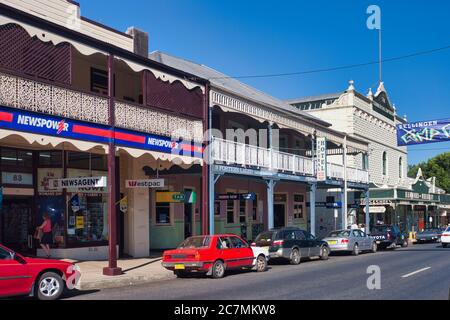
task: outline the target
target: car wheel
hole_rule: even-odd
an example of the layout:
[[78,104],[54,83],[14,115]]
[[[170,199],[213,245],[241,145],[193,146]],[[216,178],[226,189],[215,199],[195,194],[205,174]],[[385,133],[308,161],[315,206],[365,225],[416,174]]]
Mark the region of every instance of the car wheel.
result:
[[359,255],[359,249],[358,244],[355,244],[352,251],[352,255],[357,256]]
[[38,278],[37,287],[37,298],[40,300],[55,300],[59,299],[62,294],[64,290],[64,283],[60,275],[56,273],[52,272],[46,272]]
[[179,278],[186,278],[188,276],[188,272],[181,270],[178,270],[174,271],[174,274]]
[[290,263],[293,265],[297,265],[300,264],[301,260],[301,256],[299,250],[297,249],[293,249],[291,255],[290,259]]
[[321,260],[328,260],[329,258],[329,253],[330,253],[328,248],[326,246],[322,246],[320,253],[320,256],[319,256]]
[[375,241],[374,243],[373,241],[371,251],[372,253],[376,253],[378,248],[377,249],[377,245]]
[[259,255],[256,261],[256,271],[259,272],[263,272],[267,270],[267,260],[265,256],[263,255]]
[[215,262],[212,268],[212,277],[215,279],[223,278],[225,274],[225,266],[223,262],[219,260]]

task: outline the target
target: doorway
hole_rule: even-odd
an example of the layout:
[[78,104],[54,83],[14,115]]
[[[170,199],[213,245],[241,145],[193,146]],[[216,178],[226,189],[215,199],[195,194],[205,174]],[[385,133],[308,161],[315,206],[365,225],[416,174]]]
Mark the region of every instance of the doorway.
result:
[[32,206],[33,204],[32,197],[20,196],[9,197],[5,196],[0,216],[0,240],[2,244],[15,251],[27,254],[32,253],[33,245],[33,235],[35,227],[32,212]]
[[276,228],[280,228],[285,226],[285,221],[286,205],[284,204],[274,204],[274,227]]
[[[184,237],[185,239],[192,236],[193,234],[193,204],[191,203],[185,203],[184,206]],[[187,194],[193,191],[189,189],[185,189],[185,193]]]

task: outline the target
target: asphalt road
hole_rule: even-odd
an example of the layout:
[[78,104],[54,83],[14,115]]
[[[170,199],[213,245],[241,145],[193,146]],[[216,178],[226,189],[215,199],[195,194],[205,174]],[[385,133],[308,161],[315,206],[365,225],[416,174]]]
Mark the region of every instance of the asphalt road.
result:
[[[367,253],[356,257],[345,255],[331,256],[328,261],[313,260],[305,261],[297,266],[283,264],[271,265],[267,272],[257,273],[253,271],[235,272],[227,274],[225,278],[217,280],[200,277],[162,281],[137,286],[114,289],[107,289],[96,292],[76,292],[68,299],[123,300],[236,300],[333,299],[406,300],[410,299],[439,300],[448,300],[450,292],[450,248],[445,249],[437,244],[422,244],[403,248],[398,248],[394,251],[380,251],[375,254]],[[370,275],[366,272],[369,266],[379,266],[381,273],[381,289],[368,290],[367,281]]]

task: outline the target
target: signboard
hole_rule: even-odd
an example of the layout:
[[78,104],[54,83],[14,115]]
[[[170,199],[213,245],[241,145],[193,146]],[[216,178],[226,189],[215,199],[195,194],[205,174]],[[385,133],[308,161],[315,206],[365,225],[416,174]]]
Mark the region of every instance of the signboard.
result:
[[156,202],[159,203],[196,203],[196,193],[192,191],[186,192],[170,192],[166,191],[164,192],[156,192]]
[[327,177],[327,145],[326,147],[327,142],[326,138],[322,137],[320,137],[316,139],[316,163],[317,181],[326,181]]
[[6,172],[2,172],[2,183],[4,184],[19,185],[33,185],[33,175],[31,174],[26,173]]
[[[372,213],[385,213],[386,211],[386,207],[382,206],[375,206],[377,207],[372,206],[370,207],[369,208],[369,212]],[[363,208],[365,209],[363,209],[365,213],[367,213],[366,211],[366,207]]]
[[255,193],[234,194],[231,193],[229,194],[220,194],[216,195],[215,199],[220,201],[221,200],[234,200],[253,201],[257,199],[255,198],[257,198]]
[[52,179],[59,179],[63,178],[63,169],[61,168],[40,168],[37,170],[38,186],[38,193],[42,195],[45,194],[55,194],[58,190],[53,187],[49,182]]
[[397,140],[398,146],[406,146],[432,143],[450,141],[450,119],[445,119],[443,120],[439,120],[425,121],[402,124],[397,125]]
[[106,181],[106,177],[77,177],[79,178],[56,179],[52,179],[48,182],[56,189],[70,189],[91,188],[101,188],[107,186]]
[[137,188],[157,188],[164,187],[165,185],[165,180],[163,179],[153,179],[149,180],[126,180],[125,183],[125,187],[128,188],[132,189]]
[[117,146],[121,146],[173,154],[202,158],[203,154],[203,145],[198,143],[185,142],[181,140],[177,140],[157,135],[141,133],[129,130],[119,129],[111,130],[108,126],[92,124],[74,120],[25,111],[12,109],[4,107],[0,107],[0,128],[3,129],[20,131],[64,138],[95,142],[108,144],[113,137]]
[[76,216],[76,222],[75,229],[84,229],[84,216]]

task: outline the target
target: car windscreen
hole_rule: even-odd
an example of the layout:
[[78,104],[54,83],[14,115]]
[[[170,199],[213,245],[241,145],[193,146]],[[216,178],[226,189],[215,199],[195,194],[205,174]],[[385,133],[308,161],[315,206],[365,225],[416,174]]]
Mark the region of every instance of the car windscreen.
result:
[[449,227],[444,231],[446,232],[450,232],[450,227]]
[[200,248],[206,248],[210,246],[211,241],[211,237],[207,236],[202,236],[198,237],[191,237],[182,242],[178,248],[182,248],[180,249],[187,248],[197,249]]
[[348,230],[341,230],[337,231],[333,231],[328,234],[328,237],[349,237],[350,235],[350,231]]
[[376,226],[372,228],[372,233],[386,233],[392,231],[390,230],[392,229],[387,226]]

